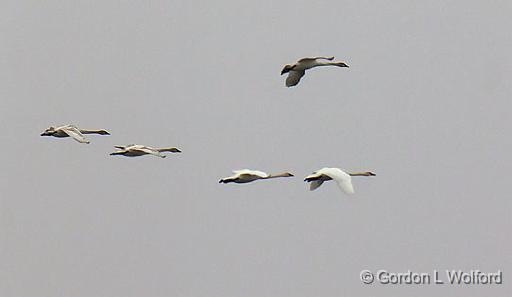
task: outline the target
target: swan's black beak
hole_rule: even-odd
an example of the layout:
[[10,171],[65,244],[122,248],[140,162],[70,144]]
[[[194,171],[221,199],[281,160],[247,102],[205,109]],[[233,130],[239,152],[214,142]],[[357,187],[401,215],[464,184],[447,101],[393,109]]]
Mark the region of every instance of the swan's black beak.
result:
[[368,176],[376,176],[376,174],[372,172],[367,173],[370,175]]

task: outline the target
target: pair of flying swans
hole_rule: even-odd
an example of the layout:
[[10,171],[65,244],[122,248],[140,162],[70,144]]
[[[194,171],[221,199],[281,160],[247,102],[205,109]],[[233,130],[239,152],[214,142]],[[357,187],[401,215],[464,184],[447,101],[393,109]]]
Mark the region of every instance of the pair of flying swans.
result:
[[305,71],[312,68],[322,66],[328,66],[349,67],[345,62],[339,61],[334,61],[334,56],[329,57],[313,57],[303,58],[299,60],[295,63],[291,65],[285,65],[281,72],[281,75],[288,73],[285,85],[288,87],[294,86],[298,84],[301,78],[305,75]]
[[[89,134],[110,135],[110,133],[105,130],[95,130],[79,129],[76,125],[68,125],[57,127],[50,127],[43,132],[40,136],[51,136],[61,138],[67,137],[71,137],[80,143],[85,143],[87,144],[91,142],[86,140],[83,134]],[[161,153],[166,152],[179,153],[182,151],[177,148],[173,147],[165,148],[154,148],[142,145],[131,144],[124,146],[113,146],[119,150],[110,154],[111,155],[121,155],[131,157],[146,155],[153,155],[163,158],[167,157]]]
[[140,145],[131,144],[124,146],[113,146],[118,149],[116,152],[113,152],[109,155],[121,155],[129,157],[133,157],[145,155],[151,155],[163,158],[167,156],[161,153],[163,152],[182,153],[179,149],[174,147],[166,148],[154,148],[146,146]]
[[64,125],[66,126],[54,127],[52,126],[46,129],[40,136],[51,136],[61,138],[67,137],[71,137],[75,140],[80,143],[85,143],[89,145],[90,141],[86,140],[83,134],[92,134],[107,135],[111,134],[105,130],[95,130],[79,129],[76,125]]
[[[353,186],[351,180],[351,176],[375,176],[375,174],[371,172],[347,173],[338,168],[323,168],[305,177],[304,182],[311,182],[310,187],[311,191],[315,190],[322,185],[323,182],[331,180],[335,181],[342,191],[348,194],[353,194],[354,192]],[[219,183],[247,183],[261,179],[268,179],[282,177],[293,177],[294,175],[288,172],[277,174],[269,174],[261,171],[246,169],[232,171],[234,175],[220,179]]]

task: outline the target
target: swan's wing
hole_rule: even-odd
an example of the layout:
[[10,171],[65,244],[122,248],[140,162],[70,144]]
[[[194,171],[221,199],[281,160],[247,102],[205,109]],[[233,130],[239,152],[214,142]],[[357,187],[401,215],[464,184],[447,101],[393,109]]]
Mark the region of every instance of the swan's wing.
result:
[[89,143],[89,141],[87,141],[81,132],[75,127],[77,126],[69,125],[61,129],[64,132],[75,140],[81,143]]
[[351,180],[336,180],[336,181],[338,185],[342,191],[348,194],[353,194],[354,192],[353,186],[351,182]]
[[327,57],[321,56],[317,57],[309,57],[303,58],[297,61],[300,63],[301,62],[316,60],[319,59],[329,60],[332,61],[334,58],[334,56]]
[[315,180],[310,183],[310,191],[316,190],[316,189],[322,185],[323,181],[321,180]]
[[134,144],[129,145],[125,146],[126,149],[131,149],[135,150],[148,148],[146,146]]
[[134,150],[138,150],[147,154],[148,154],[164,158],[166,156],[159,153],[159,152],[147,147],[142,146],[134,149]]
[[286,79],[286,86],[289,87],[297,85],[302,77],[303,76],[305,75],[305,71],[304,70],[300,71],[293,70],[291,71],[290,71],[287,78]]
[[252,170],[250,174],[255,175],[261,177],[268,177],[269,175],[268,173],[261,171],[256,170]]
[[256,170],[244,169],[240,169],[242,170],[233,170],[233,173],[236,175],[255,175],[263,178],[268,176],[268,174],[264,172]]
[[334,180],[342,191],[348,194],[353,194],[354,192],[353,186],[351,180],[351,176],[340,169],[338,168],[324,168],[321,170],[322,174],[326,175]]
[[69,125],[65,125],[59,128],[70,128],[77,129],[79,130],[77,126],[73,124],[67,124]]
[[114,145],[115,148],[120,149],[125,149],[136,145],[134,144],[130,144],[126,145]]
[[243,181],[244,180],[252,180],[257,179],[254,174],[248,173],[244,173],[242,174],[236,175],[236,178]]

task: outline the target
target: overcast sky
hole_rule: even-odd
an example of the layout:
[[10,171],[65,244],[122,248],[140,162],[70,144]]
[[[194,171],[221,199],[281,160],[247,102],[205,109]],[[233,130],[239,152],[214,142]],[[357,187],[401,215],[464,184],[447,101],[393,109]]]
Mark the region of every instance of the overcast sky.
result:
[[[512,261],[510,173],[512,168],[510,128],[512,124],[512,2],[506,1],[30,1],[7,0],[0,3],[0,118],[2,146],[0,180],[0,296],[182,296],[186,297],[385,296],[510,296]],[[425,272],[449,269],[505,271],[502,286],[427,286],[362,284],[358,276],[362,269]],[[326,165],[351,171],[372,170],[378,176],[354,178],[355,195],[344,195],[331,181],[312,193],[303,181],[304,176]],[[281,66],[312,55],[333,55],[349,64],[350,68],[326,68],[310,70],[297,87],[285,88]],[[162,159],[149,156],[130,158],[108,156],[114,145],[131,143],[179,147],[184,152]],[[92,144],[80,144],[72,140],[38,136],[48,126],[70,123],[89,129],[108,129],[112,136],[87,135]],[[219,179],[242,167],[272,172],[291,171],[296,177],[243,184],[218,184]]]

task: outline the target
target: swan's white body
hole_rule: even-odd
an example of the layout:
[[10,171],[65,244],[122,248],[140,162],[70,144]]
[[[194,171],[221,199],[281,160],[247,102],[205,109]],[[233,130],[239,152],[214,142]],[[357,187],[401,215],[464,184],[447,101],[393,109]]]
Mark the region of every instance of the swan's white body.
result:
[[375,174],[371,172],[347,173],[342,170],[338,168],[323,168],[310,175],[305,177],[304,181],[311,182],[310,187],[311,192],[321,186],[324,181],[334,180],[342,191],[348,194],[353,194],[354,192],[352,181],[352,176],[375,176]]
[[105,130],[92,130],[80,129],[74,125],[67,125],[59,127],[55,128],[56,127],[50,127],[43,132],[40,136],[51,136],[60,138],[67,137],[71,137],[75,140],[80,143],[87,143],[85,144],[91,143],[86,140],[83,134],[91,134],[110,135],[110,133]]
[[230,182],[238,183],[246,183],[261,179],[267,179],[281,177],[290,177],[294,175],[288,172],[279,174],[272,175],[258,170],[243,169],[241,170],[233,170],[234,175],[220,179],[219,183],[232,183]]
[[119,150],[110,154],[111,155],[121,155],[130,157],[134,157],[138,156],[147,155],[147,154],[163,158],[167,157],[161,153],[164,152],[169,152],[178,153],[182,152],[178,149],[173,147],[171,148],[154,148],[142,145],[131,144],[124,146],[113,146]]
[[305,75],[305,71],[312,68],[322,66],[328,66],[349,67],[346,63],[339,61],[331,61],[335,58],[333,57],[315,57],[303,58],[299,60],[294,64],[290,65],[285,65],[281,73],[281,75],[288,73],[288,76],[285,83],[287,87],[289,87],[297,85],[302,77]]

